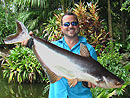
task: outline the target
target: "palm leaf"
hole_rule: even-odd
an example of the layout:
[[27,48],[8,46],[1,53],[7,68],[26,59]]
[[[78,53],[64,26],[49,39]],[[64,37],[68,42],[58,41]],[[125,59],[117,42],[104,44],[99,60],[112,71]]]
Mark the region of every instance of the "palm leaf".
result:
[[9,84],[11,82],[14,74],[14,72],[12,72],[11,71],[10,76],[8,80]]

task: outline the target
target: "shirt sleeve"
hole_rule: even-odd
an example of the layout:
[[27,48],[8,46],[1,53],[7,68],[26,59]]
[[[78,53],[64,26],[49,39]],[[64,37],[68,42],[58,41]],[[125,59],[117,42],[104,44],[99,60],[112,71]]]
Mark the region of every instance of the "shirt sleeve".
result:
[[91,57],[96,60],[97,60],[97,55],[95,49],[93,48],[91,53]]

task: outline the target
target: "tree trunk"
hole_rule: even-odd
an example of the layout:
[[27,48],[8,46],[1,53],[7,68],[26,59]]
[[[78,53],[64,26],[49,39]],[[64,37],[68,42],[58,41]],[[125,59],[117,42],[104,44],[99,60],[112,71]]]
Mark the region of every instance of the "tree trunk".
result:
[[61,0],[61,4],[63,12],[66,13],[65,2],[65,0]]
[[110,4],[110,0],[108,0],[108,26],[110,34],[111,40],[113,39],[112,28],[112,24],[111,11]]
[[[125,12],[121,11],[121,26],[122,30],[121,28],[122,35],[121,37],[122,39],[123,44],[125,42],[126,34],[125,30],[125,26],[124,13]],[[124,1],[120,0],[120,8],[122,6],[122,2]]]
[[112,22],[111,11],[110,4],[110,0],[108,0],[108,22],[110,35],[111,46],[110,47],[112,56],[113,54],[113,50],[114,52],[113,45],[113,39],[112,26]]

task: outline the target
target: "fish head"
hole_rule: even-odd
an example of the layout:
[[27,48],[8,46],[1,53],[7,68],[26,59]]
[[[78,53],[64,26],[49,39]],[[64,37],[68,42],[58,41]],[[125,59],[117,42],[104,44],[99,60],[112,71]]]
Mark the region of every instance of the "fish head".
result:
[[99,87],[108,88],[121,88],[123,86],[124,82],[121,78],[120,80],[118,77],[111,78],[113,77],[107,77],[103,76],[103,81],[102,82],[98,82],[99,86]]
[[16,34],[12,34],[9,36],[4,40],[5,44],[9,44],[20,43],[26,39],[27,39],[31,38],[28,33],[28,30],[27,29],[22,22],[18,21],[16,21],[17,27],[16,31],[18,32]]

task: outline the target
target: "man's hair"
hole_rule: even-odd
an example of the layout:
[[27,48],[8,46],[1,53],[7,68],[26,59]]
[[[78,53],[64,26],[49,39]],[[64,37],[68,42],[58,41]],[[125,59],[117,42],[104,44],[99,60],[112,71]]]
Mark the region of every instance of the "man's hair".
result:
[[71,12],[68,12],[64,14],[61,19],[61,25],[63,25],[63,17],[67,15],[74,15],[78,23],[78,20],[77,15]]

